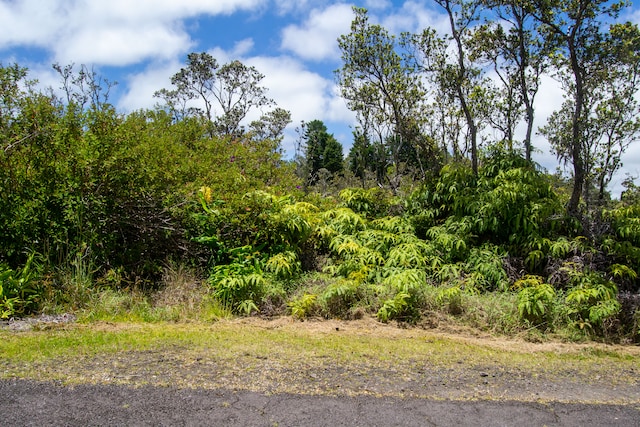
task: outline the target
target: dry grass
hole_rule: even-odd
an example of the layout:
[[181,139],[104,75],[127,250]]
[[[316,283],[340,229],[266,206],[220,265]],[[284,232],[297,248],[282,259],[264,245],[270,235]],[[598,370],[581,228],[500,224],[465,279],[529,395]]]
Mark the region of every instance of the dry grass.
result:
[[208,294],[207,290],[202,280],[194,271],[190,270],[180,263],[179,265],[169,265],[164,268],[159,291],[153,295],[153,302],[154,306],[169,307],[179,307],[186,312],[193,312],[199,309]]

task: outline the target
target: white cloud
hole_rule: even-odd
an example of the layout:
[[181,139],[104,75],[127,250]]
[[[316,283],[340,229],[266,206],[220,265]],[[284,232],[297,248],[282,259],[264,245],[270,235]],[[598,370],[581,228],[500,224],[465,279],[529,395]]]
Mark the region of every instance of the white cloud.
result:
[[48,41],[51,37],[62,29],[62,22],[66,22],[65,15],[65,10],[59,2],[51,1],[43,2],[36,0],[25,0],[21,2],[4,2],[0,3],[0,28],[4,29],[0,33],[0,47],[5,47],[20,44],[46,45]]
[[289,156],[293,156],[294,144],[296,137],[294,129],[299,126],[301,121],[323,120],[328,128],[343,128],[354,122],[354,116],[346,107],[344,101],[340,98],[333,82],[316,73],[309,70],[302,63],[291,57],[284,56],[282,57],[255,57],[246,59],[246,64],[255,66],[264,76],[263,85],[269,89],[268,96],[274,99],[279,107],[289,110],[292,115],[292,122],[287,129],[283,143],[283,147]]
[[381,9],[385,9],[391,6],[392,2],[388,0],[366,0],[365,2],[365,6],[368,10]]
[[123,20],[134,23],[150,20],[157,21],[163,21],[180,19],[201,14],[215,15],[232,13],[239,10],[251,10],[265,3],[267,0],[185,0],[181,1],[169,0],[138,0],[134,2],[127,0],[111,0],[107,2],[101,1],[85,0],[77,3],[81,3],[86,6],[85,10],[92,16],[105,21],[112,20],[119,21]]
[[38,88],[45,90],[52,89],[55,95],[64,98],[65,95],[61,87],[62,86],[61,77],[50,65],[36,64],[29,67],[29,78],[35,78],[38,82]]
[[623,20],[627,20],[637,25],[640,25],[640,9],[628,8],[623,12],[622,16]]
[[57,62],[66,63],[77,61],[83,63],[115,65],[126,65],[136,63],[151,58],[168,59],[180,54],[191,46],[190,37],[185,33],[167,26],[153,24],[136,28],[126,27],[81,28],[77,34],[63,45],[54,46],[54,54]]
[[265,77],[262,84],[269,89],[268,96],[274,99],[279,106],[292,112],[294,123],[303,120],[323,119],[328,113],[328,107],[331,95],[330,91],[331,83],[320,75],[308,70],[299,62],[292,58],[286,57],[253,57],[246,60],[246,64],[255,66]]
[[351,6],[346,4],[335,4],[323,10],[316,9],[312,10],[307,21],[300,25],[291,25],[282,30],[282,48],[290,51],[302,58],[310,60],[336,59],[340,57],[337,41],[338,37],[342,34],[348,33],[353,16]]
[[172,61],[164,63],[155,63],[150,65],[143,71],[129,75],[126,79],[123,86],[127,88],[127,92],[121,96],[118,102],[118,109],[129,112],[141,109],[153,108],[156,104],[162,101],[153,97],[153,94],[160,89],[170,87],[170,78],[184,65]]
[[151,58],[169,58],[188,49],[192,43],[190,37],[181,24],[181,20],[202,15],[230,14],[238,10],[254,10],[269,0],[187,0],[178,2],[173,0],[140,0],[133,2],[129,0],[96,1],[86,0],[67,1],[61,0],[23,0],[9,3],[0,3],[0,47],[23,45],[41,47],[53,51],[53,61],[62,62],[94,63],[98,65],[127,65]]
[[230,62],[234,60],[240,60],[252,51],[254,47],[254,43],[253,39],[245,39],[240,41],[236,42],[231,50],[225,50],[220,47],[215,47],[208,50],[208,53],[216,59],[220,65]]
[[350,125],[356,125],[356,114],[348,108],[346,101],[341,95],[339,87],[334,84],[331,88],[329,102],[329,107],[326,112],[326,119],[333,122],[339,122]]
[[396,13],[385,16],[381,21],[383,26],[388,29],[391,33],[398,34],[401,32],[406,31],[417,33],[427,28],[433,28],[440,34],[448,34],[450,30],[448,19],[442,11],[435,4],[434,8],[426,7],[423,2],[411,1],[406,1]]
[[323,6],[330,1],[328,0],[274,0],[277,12],[282,15],[301,12],[306,12],[312,6],[317,8]]
[[253,39],[249,38],[236,42],[232,51],[232,58],[241,57],[246,55],[254,48],[254,43]]

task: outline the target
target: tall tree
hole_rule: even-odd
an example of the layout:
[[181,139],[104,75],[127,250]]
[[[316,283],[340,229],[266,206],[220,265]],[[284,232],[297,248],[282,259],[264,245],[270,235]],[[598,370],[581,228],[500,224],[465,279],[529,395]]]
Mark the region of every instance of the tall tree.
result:
[[17,119],[21,112],[23,103],[25,96],[24,86],[30,84],[27,80],[28,70],[16,64],[4,67],[0,63],[0,147],[5,155],[11,150],[30,137],[30,135],[21,135],[16,128],[19,122]]
[[89,69],[86,65],[81,65],[80,70],[75,74],[73,63],[64,67],[56,63],[51,67],[60,75],[62,82],[61,88],[64,92],[67,105],[75,104],[82,110],[88,103],[91,108],[98,110],[109,107],[108,103],[111,89],[118,84],[98,74],[93,68]]
[[[217,82],[217,78],[216,74],[219,67],[218,61],[214,57],[204,52],[202,53],[192,53],[188,54],[186,67],[182,68],[175,74],[171,78],[171,83],[175,89],[162,89],[156,92],[153,96],[163,99],[165,103],[172,113],[179,117],[189,115],[200,115],[210,122],[213,120],[213,107],[212,94],[214,90],[214,86]],[[188,106],[193,99],[199,101],[203,107]]]
[[526,160],[531,161],[533,129],[535,116],[534,101],[539,89],[541,76],[547,70],[547,45],[533,23],[533,17],[523,2],[504,0],[484,0],[485,4],[494,12],[495,18],[480,26],[474,31],[472,41],[472,56],[491,65],[499,83],[498,87],[493,91],[495,114],[491,114],[489,119],[493,127],[501,131],[508,146],[512,148],[516,126],[524,118],[526,128],[523,146]]
[[[612,62],[616,63],[632,48],[637,46],[629,32],[607,31],[607,26],[613,23],[626,3],[603,0],[533,0],[530,4],[530,11],[539,23],[541,32],[552,42],[555,49],[552,58],[556,74],[564,86],[567,98],[561,110],[552,116],[548,126],[542,131],[550,140],[559,158],[571,163],[573,167],[573,187],[571,197],[567,205],[567,213],[577,216],[580,199],[589,173],[591,151],[589,147],[597,121],[593,120],[594,109],[598,103],[593,97],[602,85],[604,79],[611,79],[607,72]],[[624,46],[624,49],[611,49],[612,42],[617,46]]]
[[400,147],[400,152],[407,153],[412,151],[411,155],[419,165],[423,178],[430,172],[437,175],[448,152],[448,145],[451,141],[453,152],[457,153],[459,134],[455,129],[457,111],[451,108],[452,100],[446,88],[448,87],[441,78],[443,71],[446,67],[447,55],[446,41],[438,35],[435,29],[427,28],[416,34],[403,33],[400,43],[404,51],[403,58],[411,70],[419,76],[423,100],[415,108],[407,124],[408,129],[413,129],[411,133],[413,140],[412,147]]
[[[580,153],[584,171],[584,182],[582,188],[582,196],[588,208],[592,201],[591,191],[595,186],[598,201],[603,202],[606,191],[606,187],[614,174],[621,166],[622,155],[630,144],[636,140],[640,134],[640,110],[637,98],[640,81],[640,33],[636,25],[627,23],[612,25],[608,34],[603,35],[599,53],[601,66],[591,66],[591,72],[583,79],[583,84],[586,89],[582,99],[583,106],[580,133]],[[567,162],[572,160],[571,142],[573,115],[575,111],[575,100],[568,97],[560,110],[551,115],[549,123],[540,130],[550,141],[558,157]]]
[[451,32],[450,36],[454,43],[455,61],[444,69],[443,80],[449,82],[449,87],[455,95],[465,117],[471,154],[472,168],[475,175],[478,171],[478,123],[477,112],[474,106],[474,100],[480,97],[478,84],[479,70],[469,63],[469,48],[467,44],[473,25],[477,22],[481,9],[481,3],[476,0],[435,0],[447,13]]
[[342,54],[343,66],[335,72],[342,96],[346,99],[349,107],[358,114],[361,128],[373,132],[377,140],[384,145],[389,136],[397,144],[391,152],[391,161],[397,174],[401,173],[404,165],[399,156],[405,146],[415,146],[420,143],[420,125],[418,121],[423,119],[424,91],[420,77],[412,65],[400,52],[406,47],[405,40],[399,40],[380,25],[370,24],[367,10],[363,8],[354,8],[355,17],[351,26],[351,32],[340,37],[338,41]]
[[596,181],[599,202],[603,201],[606,188],[615,173],[622,165],[621,157],[631,143],[637,141],[640,135],[640,104],[637,97],[640,86],[640,31],[637,25],[628,22],[623,24],[618,24],[611,27],[607,45],[613,56],[602,80],[603,86],[596,92],[602,96],[595,95],[600,101],[595,108],[596,114],[596,128],[600,131],[595,141],[594,171],[592,175]]
[[[170,80],[175,89],[163,89],[156,92],[154,96],[163,99],[166,105],[177,118],[192,115],[200,115],[212,125],[211,134],[226,135],[237,137],[244,133],[246,128],[241,124],[251,110],[274,105],[274,101],[266,96],[267,89],[260,84],[264,76],[254,67],[249,67],[236,60],[220,66],[217,60],[208,53],[190,53],[187,58],[187,65],[174,75]],[[216,109],[221,113],[216,115]]]
[[301,165],[303,177],[308,185],[314,185],[318,179],[321,170],[323,169],[332,174],[340,173],[343,169],[343,150],[342,146],[333,135],[328,133],[327,129],[323,122],[319,120],[314,120],[307,123],[303,122],[302,127],[301,143],[304,151],[304,158]]
[[250,128],[254,138],[254,139],[261,140],[269,139],[279,144],[283,137],[283,133],[285,129],[291,122],[291,115],[289,111],[278,107],[262,115],[259,120],[251,121]]
[[236,136],[243,133],[241,124],[251,109],[272,106],[275,102],[266,96],[267,89],[260,84],[264,76],[254,67],[249,67],[236,60],[222,66],[217,73],[219,84],[214,87],[213,95],[222,109],[223,114],[215,121],[218,132],[224,135],[232,135]]
[[354,175],[356,177],[360,178],[362,187],[365,188],[367,175],[367,172],[371,171],[374,164],[373,157],[373,148],[366,132],[365,132],[360,128],[353,131],[353,143],[348,155],[347,160],[348,168]]

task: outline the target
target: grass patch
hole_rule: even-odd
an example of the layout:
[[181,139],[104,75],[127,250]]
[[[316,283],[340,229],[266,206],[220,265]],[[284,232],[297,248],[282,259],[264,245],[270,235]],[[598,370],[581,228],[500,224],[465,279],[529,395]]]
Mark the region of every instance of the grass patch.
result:
[[[62,379],[73,382],[87,377],[86,373],[109,366],[121,373],[135,371],[136,361],[147,367],[157,365],[158,373],[166,369],[167,383],[178,381],[183,374],[188,378],[195,364],[218,366],[218,375],[229,374],[240,368],[245,374],[263,369],[267,360],[273,372],[303,373],[327,370],[337,366],[347,370],[382,373],[389,372],[409,377],[424,369],[466,376],[470,371],[489,370],[523,376],[578,379],[589,381],[594,378],[614,384],[635,384],[635,377],[628,375],[640,366],[640,351],[636,348],[594,345],[533,344],[522,341],[500,341],[495,339],[453,336],[416,329],[402,329],[365,320],[354,322],[293,322],[289,319],[274,320],[244,319],[207,324],[201,323],[99,323],[70,325],[59,329],[23,332],[0,331],[0,353],[4,354],[2,378],[19,377],[39,379]],[[150,361],[146,359],[151,353],[159,357]],[[106,361],[96,366],[96,360]]]

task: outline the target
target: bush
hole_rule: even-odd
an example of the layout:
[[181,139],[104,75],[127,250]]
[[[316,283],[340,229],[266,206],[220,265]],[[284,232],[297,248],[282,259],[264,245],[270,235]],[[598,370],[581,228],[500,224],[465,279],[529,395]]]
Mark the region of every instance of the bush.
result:
[[605,279],[597,273],[588,271],[584,272],[575,270],[570,273],[572,286],[568,291],[565,301],[568,317],[581,329],[588,329],[596,332],[605,331],[608,321],[616,317],[620,310],[621,306],[617,298],[617,288],[614,283]]
[[248,314],[254,311],[259,311],[258,306],[266,292],[267,283],[262,271],[264,262],[259,252],[254,251],[250,245],[232,250],[233,259],[231,263],[214,266],[209,280],[214,290],[214,296],[237,313]]
[[459,286],[452,286],[439,289],[437,294],[436,301],[440,306],[444,307],[447,312],[453,315],[459,315],[464,312],[463,297],[463,292]]
[[388,193],[378,188],[362,189],[364,188],[348,188],[340,191],[339,196],[344,206],[359,214],[369,218],[378,218],[386,215],[390,206],[390,197]]
[[513,284],[515,288],[520,290],[518,293],[518,300],[517,304],[520,317],[528,323],[538,327],[544,325],[550,328],[553,326],[553,318],[556,301],[556,293],[554,288],[549,284],[543,282],[541,277],[537,276],[527,276]]
[[38,300],[41,295],[41,290],[37,283],[36,279],[38,275],[37,268],[34,261],[35,254],[31,254],[27,260],[26,264],[19,270],[15,271],[5,265],[0,265],[0,319],[6,319],[15,316],[21,316],[29,313],[37,307]]
[[317,295],[306,293],[296,299],[294,299],[287,303],[290,310],[291,315],[296,318],[301,319],[311,316],[313,312],[317,309]]

